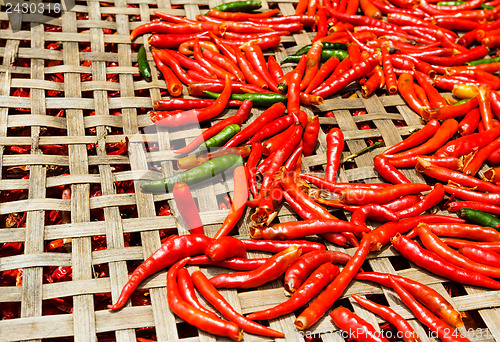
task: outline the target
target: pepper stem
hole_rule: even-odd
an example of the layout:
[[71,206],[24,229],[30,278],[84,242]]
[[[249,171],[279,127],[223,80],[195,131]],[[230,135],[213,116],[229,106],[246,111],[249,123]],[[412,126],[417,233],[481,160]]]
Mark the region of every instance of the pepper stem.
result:
[[345,158],[341,160],[341,164],[343,164],[349,161],[351,161],[355,159],[357,157],[373,150],[379,147],[383,147],[384,146],[383,142],[378,141],[367,147],[353,154],[348,156]]

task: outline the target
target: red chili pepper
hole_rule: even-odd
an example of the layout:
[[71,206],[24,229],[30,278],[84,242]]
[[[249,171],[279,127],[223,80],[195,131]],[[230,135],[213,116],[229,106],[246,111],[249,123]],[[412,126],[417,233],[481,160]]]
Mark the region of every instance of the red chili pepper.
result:
[[213,8],[208,11],[206,15],[211,17],[225,20],[238,21],[245,21],[249,20],[253,18],[257,19],[260,18],[267,18],[272,16],[278,13],[280,9],[274,9],[263,12],[257,13],[235,12],[223,11],[217,10]]
[[414,75],[417,80],[419,84],[424,90],[429,100],[431,107],[434,108],[442,107],[447,105],[446,102],[439,92],[432,86],[432,80],[428,76],[417,70],[415,70]]
[[293,71],[288,81],[288,89],[287,94],[288,98],[287,103],[287,108],[288,114],[293,116],[298,122],[300,107],[300,83],[302,79],[305,70],[307,59],[306,55],[302,55],[300,60],[296,67]]
[[316,74],[309,83],[309,84],[304,91],[304,93],[308,94],[312,91],[324,81],[335,69],[339,64],[340,63],[338,59],[334,57],[330,57],[326,62],[322,64],[320,68]]
[[192,109],[181,113],[175,114],[155,123],[160,126],[169,127],[176,127],[193,123],[197,123],[205,121],[211,119],[216,116],[220,114],[225,108],[228,102],[231,95],[231,80],[226,76],[224,89],[220,95],[215,101],[214,104],[208,107],[197,109]]
[[133,272],[130,278],[123,288],[116,303],[112,305],[108,305],[108,309],[116,310],[124,306],[130,296],[140,283],[149,276],[173,264],[179,260],[188,256],[204,254],[206,248],[212,239],[204,235],[198,234],[185,235],[174,238],[168,241],[140,265]]
[[278,102],[267,109],[249,125],[243,129],[226,143],[223,148],[226,148],[236,146],[245,141],[254,135],[261,127],[267,123],[272,121],[283,115],[286,109],[285,104]]
[[404,157],[396,159],[390,159],[391,164],[396,167],[408,168],[415,167],[418,162],[418,158],[431,163],[438,166],[446,168],[452,170],[458,170],[462,168],[463,164],[461,160],[455,157],[446,157],[422,156],[414,155],[416,156]]
[[259,75],[266,83],[270,89],[276,92],[279,92],[277,86],[269,72],[262,50],[256,41],[252,40],[241,47],[245,53],[247,59],[254,68],[254,69]]
[[202,32],[201,26],[193,23],[187,23],[173,24],[168,22],[162,21],[153,21],[140,25],[132,30],[130,34],[130,40],[133,41],[137,37],[144,34],[149,33],[174,34],[191,34],[195,33]]
[[412,218],[402,219],[398,222],[390,222],[378,227],[367,234],[371,240],[370,250],[372,251],[379,250],[389,242],[391,238],[395,236],[398,233],[403,234],[416,227],[420,222],[431,223],[463,223],[465,220],[450,216],[436,215],[420,215]]
[[234,190],[231,207],[231,211],[225,219],[222,225],[218,230],[214,236],[215,240],[226,235],[234,228],[236,224],[242,216],[245,210],[249,194],[248,189],[248,175],[246,169],[242,166],[237,166],[234,171],[234,176],[233,180],[234,184]]
[[[154,110],[163,111],[186,110],[194,108],[200,108],[207,107],[213,104],[215,100],[209,99],[185,98],[171,98],[167,100],[162,99],[153,101],[153,106]],[[243,103],[243,101],[235,100],[230,100],[227,106],[234,107],[240,107]]]
[[226,336],[236,341],[240,341],[243,337],[243,331],[234,323],[229,321],[225,321],[207,314],[192,306],[183,300],[178,288],[177,281],[178,270],[186,264],[189,258],[184,258],[170,268],[167,274],[167,296],[169,308],[177,315],[189,324],[203,330],[215,335]]
[[376,331],[374,327],[356,314],[344,307],[340,306],[330,311],[330,316],[336,326],[340,329],[347,333],[347,336],[354,341],[365,342],[390,342],[383,335]]
[[340,166],[340,158],[343,150],[344,144],[344,139],[343,134],[341,130],[337,128],[333,128],[327,135],[326,139],[327,145],[327,164],[325,168],[325,181],[327,182],[334,183],[336,179],[337,173]]
[[364,308],[376,314],[396,327],[402,337],[403,341],[408,342],[419,342],[420,340],[417,334],[410,325],[405,319],[390,308],[374,302],[370,301],[370,300],[352,293],[351,297],[359,304]]
[[189,152],[198,146],[205,141],[212,137],[218,133],[224,128],[232,124],[236,124],[240,125],[247,120],[251,110],[252,106],[252,100],[245,100],[240,107],[234,116],[224,119],[216,123],[190,142],[189,144],[182,148],[172,151],[177,154],[183,154]]
[[295,120],[291,115],[285,115],[274,120],[270,122],[265,125],[247,141],[247,144],[251,144],[257,141],[260,141],[273,136],[287,128],[289,128]]
[[162,61],[159,57],[155,48],[152,51],[153,58],[157,66],[160,70],[167,85],[167,89],[170,95],[176,97],[181,95],[182,93],[183,86],[181,82],[177,77],[173,71],[165,64]]
[[316,17],[317,17],[317,32],[315,36],[312,41],[313,43],[324,37],[328,34],[327,11],[323,6],[318,9]]
[[296,319],[294,323],[297,328],[301,330],[306,330],[319,320],[325,313],[336,301],[341,295],[354,277],[365,260],[369,251],[370,243],[369,239],[363,238],[361,241],[359,246],[353,256],[340,273],[327,287],[323,292],[319,294],[316,298]]
[[390,147],[385,150],[382,154],[385,155],[390,155],[416,146],[421,144],[426,141],[434,135],[439,128],[440,124],[438,120],[430,120],[424,127],[417,131],[401,142]]
[[260,286],[268,282],[276,279],[285,272],[289,265],[300,256],[301,252],[300,248],[296,246],[292,246],[269,258],[264,265],[252,271],[227,274],[220,274],[210,279],[210,282],[217,288],[251,288]]
[[374,166],[375,168],[382,178],[393,184],[406,184],[411,183],[402,173],[393,166],[390,160],[383,155],[377,155],[374,159]]
[[212,51],[208,49],[204,49],[202,52],[203,56],[213,63],[226,70],[235,76],[236,76],[237,81],[245,83],[245,79],[244,75],[237,65],[228,58],[216,52]]
[[[401,197],[382,206],[389,210],[393,212],[407,208],[419,202],[422,196],[419,195],[409,195]],[[379,222],[384,222],[388,220],[384,216],[380,217],[376,215],[372,215],[371,220]],[[357,209],[361,208],[361,206],[343,206],[343,209],[348,211],[353,212]]]
[[254,69],[251,64],[243,55],[238,49],[234,49],[235,53],[238,64],[244,75],[247,81],[252,84],[259,88],[267,89],[270,86],[266,82]]
[[306,279],[315,269],[323,264],[328,262],[345,264],[350,260],[351,256],[342,252],[330,250],[324,251],[314,251],[302,255],[292,263],[285,273],[284,282],[285,294],[291,295],[303,284]]
[[[220,93],[223,91],[225,85],[223,81],[215,79],[211,79],[207,80],[206,77],[204,80],[197,83],[191,84],[188,87],[188,91],[189,95],[194,96],[203,97],[207,95],[203,91],[210,91]],[[254,86],[256,85],[247,84],[236,82],[231,82],[231,87],[232,93],[247,93],[248,91],[255,92],[266,93],[270,93],[270,91]]]
[[399,76],[398,83],[398,88],[399,92],[402,96],[408,105],[416,112],[421,115],[424,108],[423,104],[419,100],[414,87],[413,78],[412,74],[406,73]]
[[[462,224],[457,223],[449,224],[439,223],[437,224],[427,224],[427,228],[435,234],[439,236],[451,237],[458,238],[464,238],[472,240],[481,241],[500,241],[500,233],[493,228],[480,226],[478,225],[464,223]],[[413,238],[417,236],[418,228],[411,230],[406,236],[409,238]]]
[[491,266],[496,267],[500,264],[500,255],[496,253],[480,247],[472,245],[465,245],[459,248],[459,253],[460,253],[469,259],[479,263]]
[[323,86],[328,80],[322,83],[318,88],[313,91],[313,94],[320,96],[324,98],[334,94],[348,85],[352,82],[361,77],[371,72],[378,62],[378,55],[373,55],[353,67],[337,77],[334,81],[327,85]]
[[248,319],[236,311],[215,287],[207,277],[200,271],[194,271],[192,274],[192,278],[195,285],[198,290],[208,302],[209,302],[220,312],[227,318],[234,322],[245,331],[255,334],[272,337],[284,337],[284,334],[278,331],[269,328]]
[[367,26],[378,27],[387,29],[399,32],[403,32],[399,27],[399,26],[386,22],[381,21],[376,19],[367,17],[360,15],[350,15],[338,12],[334,10],[330,11],[330,15],[336,18],[340,21],[349,23],[355,26]]
[[246,248],[240,240],[235,238],[231,236],[221,236],[214,239],[207,247],[205,253],[211,260],[216,261],[221,261],[230,258],[247,258]]
[[368,204],[355,209],[351,217],[351,223],[357,226],[366,227],[366,219],[375,217],[379,221],[398,221],[398,215],[394,213],[390,210],[383,206],[375,204]]
[[256,178],[256,166],[261,158],[262,156],[262,145],[259,140],[252,143],[251,152],[248,158],[246,165],[249,177],[248,179],[249,187],[254,197],[257,197],[258,193],[257,183]]
[[201,255],[193,257],[188,261],[188,265],[203,266],[207,265],[220,267],[232,269],[237,270],[242,270],[244,271],[253,270],[259,267],[264,264],[267,258],[244,259],[245,258],[231,258],[221,261],[216,262],[210,259],[205,255]]
[[431,230],[427,228],[424,223],[417,228],[417,232],[420,239],[425,247],[440,257],[455,265],[482,275],[499,278],[500,268],[477,263],[465,257],[456,251],[449,247],[436,236]]
[[390,240],[394,248],[403,256],[410,261],[423,268],[433,273],[448,279],[459,282],[463,284],[472,285],[494,289],[500,289],[500,283],[488,277],[457,266],[446,260],[438,256],[434,253],[423,248],[415,242],[399,234],[398,234]]
[[321,264],[317,269],[310,270],[313,272],[295,292],[290,299],[280,304],[269,309],[251,313],[247,317],[251,319],[263,320],[276,318],[292,312],[303,306],[333,280],[339,272],[338,267],[329,262]]
[[449,342],[454,341],[461,342],[470,341],[457,332],[450,333],[453,329],[448,325],[437,317],[421,304],[402,286],[402,282],[389,275],[390,282],[392,287],[401,299],[410,309],[418,319],[422,323],[428,327],[428,328],[437,333],[438,337],[444,342]]
[[337,232],[367,232],[371,230],[365,226],[355,226],[348,222],[335,219],[324,219],[315,219],[299,221],[293,221],[274,224],[270,226],[261,228],[256,226],[250,227],[250,234],[253,239],[277,239],[282,240],[300,238],[310,235]]
[[403,184],[391,185],[381,189],[345,189],[341,191],[339,199],[342,204],[350,204],[361,205],[373,203],[383,204],[393,200],[399,197],[411,194],[419,193],[419,192],[431,190],[430,186],[426,184],[411,183],[409,184]]
[[366,280],[378,283],[386,287],[392,287],[389,277],[390,276],[398,280],[401,286],[425,306],[433,313],[438,316],[447,323],[453,326],[460,327],[464,325],[460,313],[438,292],[432,288],[426,285],[410,279],[403,277],[386,273],[372,272],[361,272],[356,275],[354,279],[361,280]]
[[480,119],[480,114],[479,109],[475,108],[475,109],[470,110],[465,116],[459,123],[458,131],[460,135],[465,136],[471,134],[477,129]]
[[209,40],[208,31],[190,34],[154,34],[148,39],[148,43],[153,46],[160,49],[177,49],[183,42],[197,38],[205,40]]
[[418,215],[438,204],[443,199],[445,194],[442,184],[436,183],[433,190],[426,195],[417,203],[409,207],[399,211],[395,213],[400,219],[405,218],[413,217]]
[[[271,153],[268,158],[261,163],[257,169],[257,173],[266,174],[271,171],[269,171],[273,160],[275,155],[278,151],[276,149],[282,150],[284,152],[283,157],[286,160],[300,143],[302,138],[302,133],[303,131],[302,126],[296,123],[295,126],[289,127],[294,129],[291,130],[291,135],[287,136],[288,140],[285,139],[277,141],[275,145],[270,147],[264,144],[264,154],[266,154],[266,148],[269,149]],[[288,129],[283,132],[284,133],[288,131]]]
[[189,187],[186,183],[176,182],[173,189],[173,194],[176,205],[180,215],[186,224],[189,231],[193,234],[204,234],[203,225],[199,213],[198,209],[191,194]]
[[497,138],[491,142],[487,145],[479,149],[473,156],[473,157],[466,161],[465,165],[462,171],[465,174],[469,175],[474,176],[482,165],[488,158],[491,153],[500,148],[500,138]]
[[190,305],[212,317],[219,320],[219,316],[212,311],[208,310],[200,304],[197,298],[192,280],[188,270],[184,268],[179,268],[177,278],[178,288],[182,299]]
[[320,126],[319,119],[317,115],[312,118],[308,118],[308,122],[304,130],[303,141],[304,146],[303,153],[305,157],[312,155],[317,143]]

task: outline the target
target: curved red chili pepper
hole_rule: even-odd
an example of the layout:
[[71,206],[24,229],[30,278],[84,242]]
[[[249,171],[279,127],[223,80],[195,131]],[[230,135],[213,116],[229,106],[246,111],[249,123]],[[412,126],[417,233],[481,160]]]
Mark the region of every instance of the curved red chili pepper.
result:
[[177,315],[189,324],[203,330],[215,335],[226,336],[236,341],[240,341],[243,337],[243,332],[235,323],[217,318],[217,319],[192,306],[183,300],[178,288],[177,281],[178,270],[186,264],[189,258],[185,258],[176,263],[175,265],[170,268],[167,274],[167,296],[169,308]]
[[157,66],[160,70],[166,83],[168,92],[172,96],[176,97],[181,95],[182,93],[183,86],[181,82],[177,77],[173,71],[165,64],[161,60],[154,49],[152,51],[153,58]]
[[472,245],[465,245],[459,248],[459,253],[460,253],[471,260],[476,261],[474,262],[480,263],[491,266],[496,267],[500,264],[500,255],[496,253],[480,247]]
[[224,89],[220,95],[215,101],[214,104],[208,107],[197,109],[192,109],[181,113],[175,114],[155,123],[160,126],[169,127],[176,127],[189,124],[202,122],[211,119],[216,116],[220,114],[225,108],[230,98],[231,94],[231,80],[226,76]]
[[181,296],[183,300],[192,306],[212,317],[216,319],[220,319],[218,315],[202,306],[199,302],[197,298],[193,283],[190,275],[188,270],[184,268],[179,268],[177,278],[178,288]]
[[251,271],[226,274],[220,274],[210,279],[210,282],[217,288],[251,288],[260,286],[268,282],[276,279],[283,274],[291,263],[299,257],[301,253],[301,249],[296,246],[292,246],[270,257],[263,266]]
[[374,327],[356,314],[344,307],[340,306],[330,311],[330,316],[337,327],[347,333],[350,339],[361,342],[390,342],[383,335],[376,331]]
[[264,125],[261,129],[250,138],[247,142],[247,144],[251,144],[257,141],[260,141],[269,137],[274,136],[278,133],[291,126],[295,119],[290,115],[285,115]]
[[417,342],[421,341],[416,333],[411,326],[405,319],[390,308],[377,303],[371,301],[363,297],[359,296],[355,294],[351,294],[351,297],[359,304],[364,308],[376,314],[396,327],[401,334],[403,341],[408,342]]
[[271,319],[279,317],[292,312],[303,306],[316,295],[338,275],[339,271],[338,267],[329,262],[326,262],[317,267],[313,272],[293,294],[291,298],[280,304],[269,309],[251,313],[247,317],[251,319],[262,320]]
[[361,272],[356,275],[354,279],[361,280],[366,280],[378,283],[386,287],[392,287],[389,277],[390,276],[398,280],[402,287],[413,296],[433,313],[438,316],[444,321],[449,324],[456,327],[464,326],[460,313],[438,292],[432,288],[426,285],[404,277],[386,273],[372,272]]
[[500,274],[500,268],[477,263],[465,257],[456,251],[449,247],[436,236],[431,230],[427,228],[424,223],[417,228],[418,235],[422,243],[426,248],[440,257],[455,265],[479,274],[485,275],[486,276],[498,278]]
[[351,256],[348,254],[342,252],[330,250],[326,250],[324,251],[314,251],[302,255],[292,263],[285,273],[284,282],[285,294],[291,295],[301,286],[309,275],[317,268],[323,264],[328,262],[345,264],[350,260]]
[[379,250],[389,242],[391,238],[395,236],[398,233],[403,234],[416,227],[420,222],[431,223],[463,223],[465,221],[456,217],[440,215],[422,215],[414,217],[400,220],[398,222],[389,222],[380,226],[368,233],[371,242],[370,251]]
[[379,220],[384,221],[398,221],[399,219],[397,214],[388,209],[384,206],[379,205],[375,204],[368,204],[355,209],[351,217],[351,223],[357,226],[366,227],[366,219],[369,218],[375,217]]
[[377,171],[380,175],[383,178],[387,181],[393,184],[406,184],[411,183],[402,173],[393,166],[390,160],[383,155],[377,155],[374,159],[374,166]]
[[315,219],[299,221],[293,221],[274,224],[270,226],[261,228],[256,226],[250,227],[250,234],[253,239],[277,239],[281,240],[292,239],[303,237],[310,235],[337,232],[367,232],[371,230],[365,226],[355,226],[348,222],[335,219],[328,219],[318,218],[320,219]]
[[112,305],[108,305],[108,309],[115,310],[119,309],[124,306],[130,296],[140,283],[149,276],[173,264],[182,258],[205,253],[205,249],[213,239],[201,234],[193,234],[180,236],[167,241],[163,246],[156,251],[134,270],[129,280],[124,286],[116,303]]
[[202,52],[203,56],[213,63],[226,70],[235,76],[236,76],[237,81],[245,83],[245,78],[243,73],[236,64],[232,62],[229,58],[208,49],[204,49]]
[[323,292],[319,294],[316,298],[296,319],[294,323],[297,328],[304,331],[310,327],[322,317],[328,309],[330,309],[335,302],[341,295],[354,277],[365,260],[369,252],[370,242],[367,238],[363,237],[358,248],[352,257],[340,273],[327,287]]
[[477,151],[470,160],[466,161],[465,165],[462,172],[468,175],[474,176],[482,165],[494,151],[500,148],[500,138],[497,138],[487,145]]
[[326,62],[322,64],[320,68],[316,74],[309,83],[309,84],[304,91],[304,93],[308,94],[312,91],[324,81],[335,69],[339,64],[340,63],[338,59],[334,57],[330,57]]
[[164,49],[177,49],[183,42],[197,38],[205,40],[209,40],[208,31],[203,32],[191,34],[154,34],[148,39],[148,43],[153,46],[157,48]]
[[438,204],[440,201],[444,199],[445,192],[443,187],[441,183],[436,183],[433,190],[426,195],[417,203],[409,207],[399,211],[395,213],[400,219],[405,218],[413,217],[418,215]]
[[254,69],[266,83],[270,89],[276,92],[279,92],[277,86],[269,72],[262,50],[258,44],[253,40],[252,40],[245,44],[241,47],[245,53],[247,59],[254,68]]
[[426,184],[412,183],[404,184],[390,185],[382,189],[345,189],[341,191],[339,199],[341,203],[346,204],[364,205],[374,203],[383,204],[402,196],[418,193],[425,191],[431,190],[430,186]]
[[500,282],[494,280],[488,277],[455,265],[448,261],[438,256],[434,253],[423,248],[417,243],[399,234],[398,234],[390,240],[394,248],[410,261],[423,268],[433,273],[451,280],[459,282],[463,284],[472,285],[494,289],[500,289]]
[[214,286],[208,278],[200,271],[194,271],[192,274],[193,283],[206,300],[212,304],[222,315],[234,322],[245,331],[255,334],[272,337],[284,337],[284,334],[280,332],[264,326],[248,319],[236,311],[230,304]]
[[[480,226],[478,225],[463,223],[464,224],[455,223],[451,224],[439,223],[437,224],[427,224],[427,228],[431,231],[437,236],[441,236],[457,238],[465,238],[471,240],[481,241],[488,242],[500,241],[500,233],[493,228]],[[417,236],[418,227],[410,231],[406,236],[409,238],[413,238]]]
[[246,271],[253,270],[263,265],[268,258],[242,259],[244,258],[231,258],[221,261],[216,262],[210,259],[205,255],[201,255],[199,256],[191,257],[187,264],[197,266],[214,266],[238,270]]
[[433,314],[421,304],[409,293],[405,290],[400,281],[389,275],[390,282],[392,287],[404,303],[406,304],[419,320],[422,323],[437,333],[438,337],[444,342],[450,342],[452,341],[463,342],[470,341],[464,337],[459,333],[454,333],[452,338],[449,332],[454,330],[452,328]]

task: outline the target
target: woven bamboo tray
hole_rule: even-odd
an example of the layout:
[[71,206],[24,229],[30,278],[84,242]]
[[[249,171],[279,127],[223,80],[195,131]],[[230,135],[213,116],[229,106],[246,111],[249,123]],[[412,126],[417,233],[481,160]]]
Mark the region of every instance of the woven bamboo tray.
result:
[[[0,340],[76,341],[136,341],[136,337],[156,336],[159,341],[215,341],[215,337],[188,327],[170,311],[166,303],[165,271],[153,276],[139,286],[148,291],[152,305],[126,307],[116,313],[97,306],[99,293],[111,293],[115,299],[128,278],[127,266],[136,265],[160,247],[160,231],[167,229],[182,234],[187,233],[182,221],[177,221],[172,194],[154,195],[137,192],[118,193],[116,184],[137,179],[135,172],[147,171],[152,164],[160,165],[164,176],[173,174],[175,158],[169,149],[179,140],[189,140],[200,132],[197,128],[174,132],[149,128],[151,122],[146,112],[164,91],[164,84],[153,67],[153,83],[147,83],[138,77],[135,65],[137,49],[131,46],[129,34],[134,27],[150,20],[155,9],[191,18],[222,1],[195,2],[160,0],[128,1],[117,0],[110,2],[78,1],[59,18],[32,14],[0,14],[0,157],[2,177],[0,188],[2,194],[0,243],[24,243],[24,253],[0,258],[0,271],[23,268],[22,286],[0,286],[0,308],[12,303],[21,309],[19,317],[0,321]],[[336,125],[344,131],[346,144],[344,157],[365,147],[368,140],[382,140],[388,147],[423,125],[421,119],[407,107],[399,95],[387,96],[382,92],[367,98],[346,99],[338,97],[326,100],[324,105],[305,109],[309,115],[333,111],[336,118],[321,118],[322,127]],[[363,267],[367,270],[394,273],[428,284],[448,298],[459,311],[466,311],[471,318],[465,328],[476,328],[475,333],[462,330],[473,341],[500,341],[500,293],[454,284],[451,298],[445,287],[447,281],[404,261],[388,246],[378,253],[371,253]],[[349,286],[341,301],[378,328],[383,322],[348,299],[348,294],[374,295],[408,319],[424,342],[433,340],[392,292],[377,285],[356,281]],[[207,234],[214,235],[228,211],[218,209],[222,198],[233,190],[231,176],[224,181],[193,187]],[[280,279],[260,288],[247,291],[223,290],[224,296],[243,314],[272,306],[285,300]],[[380,149],[359,157],[340,172],[340,181],[380,182],[371,162]],[[313,33],[303,32],[283,38],[282,46],[270,52],[279,60],[302,45],[310,43]],[[325,134],[321,132],[315,155],[303,159],[303,172],[321,172],[326,162]],[[268,322],[271,327],[284,332],[288,341],[303,341],[305,337],[292,326],[296,315],[291,314]],[[318,341],[343,341],[326,315],[310,332]],[[42,278],[46,267],[72,266],[72,280],[49,283]],[[48,300],[61,297],[72,298],[72,313],[44,314],[43,308]],[[67,253],[44,252],[47,241],[72,238],[72,250]],[[123,141],[128,137],[130,156],[107,155],[105,145]],[[71,223],[46,225],[45,216],[52,211],[70,212]],[[264,8],[278,6],[283,16],[295,13],[292,1],[264,1]],[[6,215],[26,212],[26,223],[18,228],[5,228]],[[59,144],[67,148],[67,155],[43,153],[43,146]],[[296,215],[285,203],[277,216],[282,221],[296,220]],[[249,237],[248,210],[238,229],[238,237]],[[64,186],[71,186],[71,199],[63,199],[51,190]],[[92,238],[105,235],[105,248],[92,251]],[[126,247],[124,236],[129,232],[139,238],[140,245]],[[140,154],[145,141],[153,142],[158,148],[154,153]],[[96,265],[109,265],[109,277],[96,277]],[[167,202],[175,215],[158,216],[158,207]],[[11,153],[10,146],[27,145],[27,154]],[[91,211],[103,207],[103,220],[91,220]],[[414,182],[423,181],[414,170],[405,170],[405,175]],[[10,191],[22,191],[25,195],[12,201],[5,197]],[[246,333],[245,341],[268,340]],[[208,275],[220,273],[223,269],[203,268]],[[363,108],[368,114],[354,117],[350,113]],[[102,191],[102,196],[88,196],[96,187]],[[49,50],[48,46],[55,43],[62,45],[62,49]],[[262,111],[253,108],[250,122]],[[61,72],[65,79],[57,81],[52,76]],[[87,151],[90,144],[96,144],[95,154]],[[18,96],[22,90],[29,90],[29,97]],[[362,123],[370,124],[370,129],[358,129]],[[147,45],[147,36],[136,41]],[[260,257],[266,254],[251,253],[249,257]],[[234,110],[227,110],[223,116],[233,115]],[[131,215],[123,208],[135,208]],[[327,243],[329,249],[342,249]],[[49,129],[57,134],[44,134]],[[63,116],[55,116],[62,109]]]

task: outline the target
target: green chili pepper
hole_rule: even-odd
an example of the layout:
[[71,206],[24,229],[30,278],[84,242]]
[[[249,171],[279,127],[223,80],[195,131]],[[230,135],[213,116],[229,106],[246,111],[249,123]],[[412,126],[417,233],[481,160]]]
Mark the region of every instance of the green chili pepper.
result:
[[[325,42],[323,45],[322,50],[347,50],[347,44],[343,43],[339,43]],[[308,52],[312,45],[313,44],[310,44],[303,47],[297,51],[294,55],[299,56]]]
[[210,160],[198,166],[179,174],[163,179],[151,181],[147,181],[141,184],[141,189],[145,192],[152,192],[156,193],[167,192],[172,190],[176,182],[183,182],[189,185],[195,184],[212,178],[219,174],[236,166],[243,164],[243,160],[240,155],[228,154]]
[[470,66],[482,64],[486,64],[491,63],[500,62],[500,56],[493,58],[488,58],[480,59],[464,63],[467,65]]
[[226,3],[214,7],[214,9],[221,11],[228,12],[248,12],[262,7],[262,5],[261,1],[247,0],[245,1],[238,1]]
[[460,100],[453,104],[453,106],[457,106],[469,101],[470,99],[469,97],[468,99],[464,99]]
[[[337,58],[340,61],[344,60],[344,59],[349,57],[349,55],[347,51],[341,50],[322,50],[321,55],[321,62],[324,62],[330,58],[333,57]],[[293,56],[288,56],[281,60],[280,64],[289,63],[298,63],[301,57],[301,55],[291,55]]]
[[500,220],[494,216],[476,209],[465,208],[461,208],[458,212],[458,216],[464,219],[468,222],[482,226],[486,227],[499,228],[497,227],[500,223]]
[[146,53],[144,46],[141,46],[138,52],[137,58],[139,71],[142,76],[147,82],[151,82],[152,80],[151,71],[149,63],[147,62]]
[[[269,107],[277,102],[281,102],[286,103],[287,97],[284,95],[276,93],[245,93],[241,94],[231,94],[231,100],[236,100],[243,101],[247,99],[251,99],[254,105],[258,107]],[[210,98],[217,99],[220,94],[208,91],[203,92]]]
[[211,148],[218,147],[223,145],[231,138],[241,130],[241,127],[237,124],[232,124],[227,126],[214,136],[205,141],[204,143],[199,146],[196,152],[205,152]]
[[[456,6],[461,5],[467,3],[467,1],[461,1],[456,0],[452,1],[441,1],[437,3],[437,5],[442,6]],[[485,4],[481,4],[480,7],[480,8],[484,9],[488,9],[490,10],[496,8],[493,6]]]

